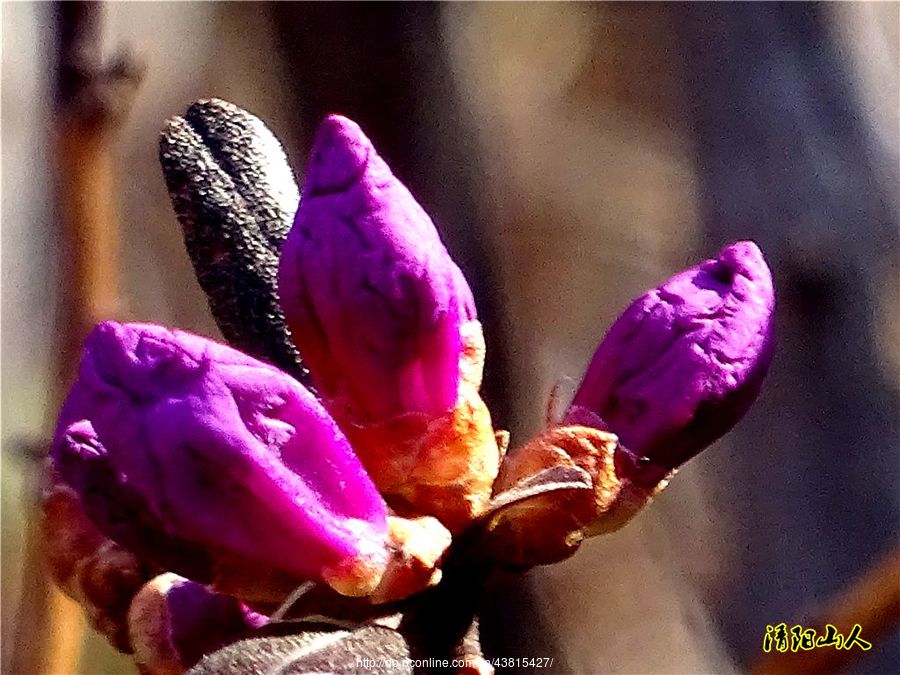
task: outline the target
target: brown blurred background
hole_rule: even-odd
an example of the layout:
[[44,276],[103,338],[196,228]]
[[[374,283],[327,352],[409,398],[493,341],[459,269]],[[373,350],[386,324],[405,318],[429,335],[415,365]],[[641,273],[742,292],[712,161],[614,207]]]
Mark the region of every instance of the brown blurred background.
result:
[[[556,656],[555,673],[716,673],[744,671],[760,657],[765,624],[802,622],[896,544],[900,530],[900,335],[900,276],[898,214],[900,4],[357,4],[153,3],[107,5],[103,39],[111,47],[126,41],[146,64],[146,73],[114,145],[120,232],[121,318],[158,322],[213,336],[218,334],[193,275],[157,164],[157,133],[163,121],[200,97],[223,97],[260,116],[283,141],[301,182],[310,132],[327,111],[354,117],[432,216],[472,284],[487,331],[489,360],[486,390],[498,422],[513,431],[513,446],[541,427],[548,393],[561,378],[578,378],[603,331],[632,297],[731,240],[751,237],[761,245],[775,274],[779,300],[779,351],[759,404],[733,433],[683,469],[659,500],[624,531],[588,542],[574,558],[495,591],[483,627],[487,649],[498,656]],[[60,326],[60,238],[50,133],[58,26],[50,4],[15,3],[2,9],[2,230],[3,652],[6,666],[13,651],[34,648],[15,631],[14,622],[31,608],[21,604],[22,570],[23,506],[29,499],[22,442],[49,434],[53,418],[54,350]],[[900,639],[895,631],[876,640],[874,649],[849,668],[860,673],[900,672]],[[97,638],[84,638],[79,673],[134,672]]]

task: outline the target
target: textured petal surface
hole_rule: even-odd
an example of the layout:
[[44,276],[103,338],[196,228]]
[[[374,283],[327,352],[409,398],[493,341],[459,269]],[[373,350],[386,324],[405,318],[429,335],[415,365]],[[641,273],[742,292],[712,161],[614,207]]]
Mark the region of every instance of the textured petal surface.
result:
[[214,555],[229,554],[304,578],[321,578],[323,570],[365,559],[376,565],[383,556],[387,533],[386,507],[340,430],[315,397],[290,377],[231,348],[194,335],[155,325],[101,323],[87,339],[78,379],[62,409],[52,455],[65,479],[84,495],[99,526],[115,538],[127,538],[127,531],[145,529]]
[[634,301],[610,329],[595,354],[566,418],[571,423],[592,424],[616,433],[625,447],[662,467],[675,468],[728,431],[743,416],[756,397],[772,357],[774,344],[774,293],[771,274],[757,246],[752,242],[738,242],[725,247],[719,256],[683,272]]
[[443,413],[455,405],[460,377],[461,324],[475,318],[475,307],[465,278],[449,256],[427,214],[392,173],[355,122],[333,115],[324,120],[315,138],[300,208],[282,252],[279,274],[279,292],[294,338],[318,388],[329,398],[346,398],[364,421],[379,421],[408,412]]

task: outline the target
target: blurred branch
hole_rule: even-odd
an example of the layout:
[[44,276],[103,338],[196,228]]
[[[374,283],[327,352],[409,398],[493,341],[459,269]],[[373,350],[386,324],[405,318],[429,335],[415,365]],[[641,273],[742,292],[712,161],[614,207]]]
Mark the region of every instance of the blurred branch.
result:
[[96,321],[114,315],[117,309],[117,271],[118,227],[115,200],[115,174],[112,149],[116,130],[129,109],[143,70],[126,49],[121,49],[108,61],[103,59],[101,35],[102,4],[90,2],[61,2],[56,6],[59,30],[56,133],[59,212],[68,251],[67,288],[71,289],[66,299],[59,365],[63,383],[70,381],[82,338]]
[[[54,6],[58,36],[56,57],[57,69],[54,131],[58,208],[66,254],[61,261],[63,297],[56,366],[58,389],[51,393],[51,410],[56,410],[74,373],[81,342],[92,324],[115,313],[117,304],[117,273],[118,225],[116,212],[113,149],[114,133],[130,106],[144,70],[127,51],[121,51],[108,61],[102,54],[102,2],[60,2]],[[20,673],[75,673],[83,629],[81,609],[52,585],[43,570],[40,498],[40,485],[44,452],[29,453],[31,461],[26,492],[32,502],[26,504],[21,605],[10,671]]]

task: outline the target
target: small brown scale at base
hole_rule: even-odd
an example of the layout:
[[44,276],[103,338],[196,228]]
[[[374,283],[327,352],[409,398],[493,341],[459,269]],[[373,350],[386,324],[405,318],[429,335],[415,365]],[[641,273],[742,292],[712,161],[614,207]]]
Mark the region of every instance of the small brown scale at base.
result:
[[82,605],[92,626],[103,635],[120,651],[128,653],[132,652],[125,619],[131,599],[138,590],[154,573],[150,567],[124,548],[105,537],[86,516],[77,494],[50,472],[46,479],[41,506],[42,512],[41,525],[48,572],[64,593]]
[[623,526],[667,485],[667,477],[648,486],[634,482],[636,475],[630,472],[633,463],[618,460],[625,451],[614,434],[583,426],[559,426],[547,430],[522,447],[509,453],[502,465],[495,486],[494,504],[501,504],[490,516],[485,526],[485,544],[499,563],[522,568],[557,562],[574,554],[585,537],[612,531]]

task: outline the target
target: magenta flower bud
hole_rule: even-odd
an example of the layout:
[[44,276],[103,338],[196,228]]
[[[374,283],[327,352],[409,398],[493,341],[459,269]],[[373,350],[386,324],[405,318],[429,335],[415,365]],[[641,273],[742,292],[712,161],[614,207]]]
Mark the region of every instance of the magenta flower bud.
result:
[[437,415],[452,409],[457,401],[463,345],[461,326],[477,317],[471,292],[462,274],[448,254],[429,216],[391,171],[356,123],[334,114],[323,122],[315,137],[301,202],[293,227],[283,247],[279,272],[279,295],[294,338],[320,392],[328,399],[341,398],[360,422],[381,422],[409,412]]
[[310,392],[286,374],[231,348],[194,335],[157,326],[106,322],[98,326],[86,340],[79,376],[61,412],[51,457],[63,478],[79,492],[89,516],[110,537],[173,570],[202,575],[206,568],[218,586],[223,570],[242,579],[240,591],[252,595],[254,589],[243,587],[271,575],[299,579],[322,579],[346,594],[365,594],[378,583],[386,561],[387,524],[385,504],[334,421]]
[[596,352],[566,416],[566,423],[592,426],[615,433],[629,453],[667,471],[680,465],[731,429],[755,401],[774,352],[774,294],[771,274],[758,247],[750,241],[730,244],[717,257],[681,273],[634,301],[609,330]]
[[293,338],[318,390],[382,493],[402,512],[435,516],[454,533],[462,529],[486,508],[500,461],[489,413],[479,395],[485,347],[471,292],[462,274],[448,254],[430,218],[385,163],[356,124],[335,114],[324,121],[316,134],[300,206],[282,252],[279,269],[279,294]]

